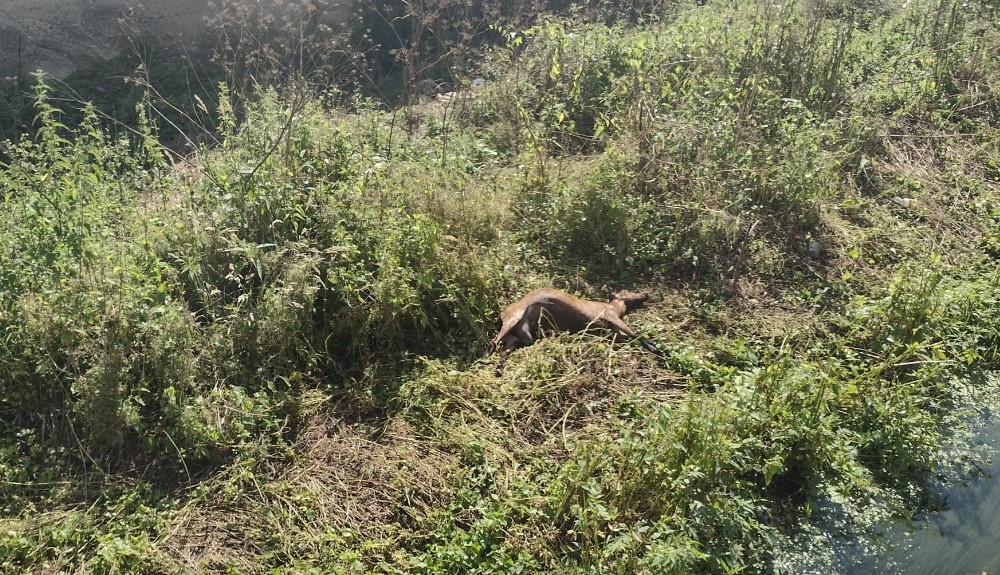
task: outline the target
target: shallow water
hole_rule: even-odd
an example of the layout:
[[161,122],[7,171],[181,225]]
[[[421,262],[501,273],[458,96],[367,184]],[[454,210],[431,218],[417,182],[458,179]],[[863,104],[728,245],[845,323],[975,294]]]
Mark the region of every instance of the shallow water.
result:
[[926,514],[911,526],[889,526],[883,538],[887,548],[884,553],[864,558],[854,573],[863,574],[899,573],[909,575],[951,574],[958,575],[1000,574],[1000,458],[995,455],[1000,444],[1000,412],[990,410],[974,431],[977,439],[994,453],[992,460],[980,468],[984,472],[980,477],[947,485],[941,492],[948,508],[944,511]]
[[991,390],[977,398],[970,398],[976,413],[967,420],[968,428],[955,436],[945,450],[955,464],[941,471],[940,482],[931,488],[944,504],[941,511],[923,513],[908,523],[895,522],[890,516],[891,501],[840,502],[834,493],[822,503],[816,517],[808,531],[797,533],[784,541],[770,570],[777,574],[872,575],[1000,575],[1000,394],[993,385]]

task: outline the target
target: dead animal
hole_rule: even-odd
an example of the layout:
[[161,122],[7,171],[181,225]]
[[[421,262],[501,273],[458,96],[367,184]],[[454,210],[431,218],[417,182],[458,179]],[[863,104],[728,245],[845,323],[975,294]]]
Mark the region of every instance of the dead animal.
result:
[[607,328],[616,335],[639,340],[646,349],[658,355],[660,351],[652,341],[641,336],[622,319],[628,312],[642,305],[648,298],[647,294],[622,291],[616,293],[610,302],[600,302],[581,299],[555,288],[543,288],[532,291],[503,310],[500,315],[502,325],[498,334],[491,342],[491,353],[500,349],[501,357],[496,370],[497,377],[503,374],[508,356],[512,350],[518,347],[531,345],[538,336],[540,329],[551,329],[569,332],[579,332],[594,327]]

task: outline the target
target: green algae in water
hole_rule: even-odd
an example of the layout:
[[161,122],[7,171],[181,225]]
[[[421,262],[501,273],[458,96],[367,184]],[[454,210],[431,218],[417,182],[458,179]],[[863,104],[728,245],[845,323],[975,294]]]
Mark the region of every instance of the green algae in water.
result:
[[942,447],[942,465],[936,471],[932,484],[925,487],[937,509],[923,509],[908,522],[899,519],[909,513],[906,502],[915,500],[917,493],[878,491],[863,499],[848,497],[831,488],[820,502],[811,522],[795,533],[777,536],[775,558],[768,571],[777,574],[855,575],[880,574],[928,575],[933,574],[1000,574],[1000,456],[1000,374],[993,374],[985,385],[960,385],[956,394],[957,412],[966,414]]

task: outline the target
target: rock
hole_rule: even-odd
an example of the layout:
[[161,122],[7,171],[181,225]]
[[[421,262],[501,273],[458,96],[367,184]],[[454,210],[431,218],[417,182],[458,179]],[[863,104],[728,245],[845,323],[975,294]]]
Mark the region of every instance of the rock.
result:
[[[118,56],[128,45],[127,36],[154,46],[192,51],[208,28],[207,20],[211,13],[207,0],[163,0],[140,2],[136,0],[0,0],[0,77],[14,75],[19,69],[27,75],[40,68],[53,78],[62,79],[80,67],[98,60],[106,60]],[[347,22],[353,10],[353,2],[345,1],[325,14],[330,18]]]

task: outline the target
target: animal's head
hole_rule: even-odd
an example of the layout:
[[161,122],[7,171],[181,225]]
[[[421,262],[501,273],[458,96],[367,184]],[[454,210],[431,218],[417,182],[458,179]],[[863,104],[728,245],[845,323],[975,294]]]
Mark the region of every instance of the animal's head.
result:
[[622,301],[628,311],[641,307],[649,298],[648,294],[641,292],[633,292],[626,290],[625,290],[614,293],[613,300]]

